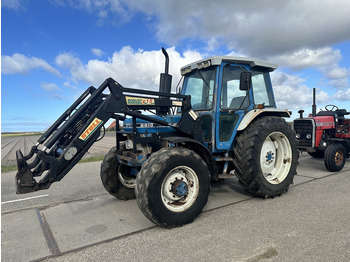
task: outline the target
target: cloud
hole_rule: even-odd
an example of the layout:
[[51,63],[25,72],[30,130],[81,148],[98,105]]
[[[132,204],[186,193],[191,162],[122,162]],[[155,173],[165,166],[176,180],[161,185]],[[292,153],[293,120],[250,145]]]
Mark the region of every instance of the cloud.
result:
[[340,90],[334,95],[335,99],[339,100],[340,101],[350,101],[350,88],[346,90]]
[[332,87],[339,89],[348,87],[348,79],[350,75],[350,69],[338,66],[342,58],[341,51],[338,49],[334,49],[330,47],[322,47],[324,48],[313,49],[303,48],[294,52],[278,55],[271,57],[271,60],[277,62],[281,67],[285,67],[294,70],[302,70],[308,68],[314,68],[319,70],[327,80],[328,84]]
[[[311,88],[304,84],[306,80],[294,75],[290,75],[286,73],[280,71],[276,71],[271,74],[271,78],[274,91],[275,98],[278,108],[297,109],[303,109],[306,107],[311,107],[312,101],[312,88]],[[317,100],[319,104],[323,104],[330,100],[329,95],[325,92],[321,90],[317,90]]]
[[[161,50],[148,51],[140,50],[135,50],[127,46],[115,52],[112,57],[107,60],[100,60],[96,59],[87,61],[87,64],[83,64],[78,57],[68,53],[61,54],[56,57],[56,64],[70,70],[73,82],[84,82],[90,85],[99,86],[106,78],[111,77],[123,85],[127,87],[146,89],[153,90],[157,90],[159,85],[159,74],[164,71],[164,57]],[[179,71],[182,66],[202,58],[198,52],[192,51],[183,52],[183,56],[172,47],[167,49],[170,59],[170,72],[173,76],[173,87],[174,89],[181,77]]]
[[64,69],[68,69],[72,68],[81,67],[82,65],[82,64],[79,58],[75,57],[73,54],[65,52],[63,52],[56,57],[55,62],[58,66]]
[[[132,17],[131,12],[128,7],[127,1],[119,0],[93,0],[95,1],[87,0],[70,0],[67,4],[72,7],[77,9],[84,10],[90,13],[97,15],[98,19],[96,25],[102,26],[109,17],[111,13],[113,18],[113,23],[121,24],[126,23],[131,20]],[[64,6],[65,4],[60,0],[53,0],[56,5]],[[115,14],[118,14],[117,19],[115,19]]]
[[[113,56],[106,59],[97,59],[89,60],[86,64],[82,63],[80,59],[73,54],[69,53],[62,53],[56,57],[56,64],[70,71],[70,82],[78,83],[81,82],[98,87],[107,77],[112,77],[124,86],[127,87],[152,90],[158,90],[159,84],[159,74],[164,71],[164,57],[161,50],[146,51],[142,50],[135,50],[128,46],[126,46],[113,54]],[[277,105],[280,108],[287,108],[293,110],[301,109],[308,107],[312,104],[312,87],[307,86],[306,79],[277,70],[271,74]],[[195,51],[188,51],[181,54],[173,47],[167,49],[170,59],[170,72],[173,76],[173,93],[181,77],[179,73],[179,69],[187,64],[191,63],[202,58],[202,54]],[[329,85],[343,91],[332,97],[320,88],[317,89],[317,100],[320,105],[325,104],[334,99],[341,99],[345,100],[349,98],[344,88],[348,83],[348,79],[342,77],[346,75],[346,70],[339,70],[335,67],[329,74],[340,78],[329,79]],[[323,63],[315,61],[321,52],[330,54],[323,60],[336,65],[339,61],[338,52],[332,52],[332,49],[325,49],[315,53],[310,52],[309,58],[305,60],[304,64],[308,63],[322,68]],[[68,82],[65,86],[71,86]],[[230,55],[237,55],[235,52]]]
[[43,82],[41,83],[41,87],[43,90],[50,91],[56,91],[60,90],[55,83],[51,83]]
[[74,89],[72,90],[76,90],[79,88],[77,86],[73,85],[68,81],[65,81],[67,82],[63,82],[65,83],[63,84],[65,88]]
[[91,48],[92,53],[98,57],[100,57],[104,55],[104,53],[101,49],[95,48]]
[[49,65],[45,60],[35,57],[28,57],[22,54],[21,54],[16,53],[11,56],[3,55],[1,57],[1,69],[2,73],[7,74],[25,74],[29,73],[32,69],[40,68],[49,72],[57,76],[61,76],[60,72],[56,69]]
[[336,64],[340,61],[342,57],[339,49],[334,50],[330,47],[322,47],[324,48],[311,49],[307,48],[303,48],[296,51],[274,56],[270,57],[276,62],[283,67],[288,67],[295,70],[300,70],[311,67],[323,67]]
[[280,1],[276,0],[246,1],[233,1],[219,0],[214,2],[210,0],[180,0],[176,1],[150,0],[141,1],[137,0],[76,0],[71,2],[71,6],[94,13],[98,16],[99,22],[108,20],[112,14],[116,18],[112,21],[117,24],[129,22],[135,14],[142,13],[148,19],[144,20],[156,35],[159,41],[171,45],[180,45],[184,43],[191,47],[191,41],[203,44],[199,49],[210,54],[224,46],[232,53],[274,61],[284,67],[288,67],[297,70],[314,67],[321,71],[329,85],[336,88],[347,88],[347,84],[350,73],[350,69],[340,67],[339,63],[342,58],[340,50],[329,47],[349,39],[350,7],[347,0],[341,0],[325,1],[321,4],[315,0]]
[[[224,45],[230,50],[256,57],[265,58],[277,55],[310,50],[317,50],[349,39],[350,7],[348,0],[331,0],[320,2],[316,0],[300,0],[292,1],[268,0],[254,1],[200,0],[180,0],[176,1],[148,0],[141,1],[137,0],[72,0],[68,1],[58,0],[49,0],[55,7],[67,6],[88,12],[97,17],[97,24],[102,25],[106,22],[119,25],[127,23],[137,14],[143,14],[148,27],[155,31],[158,40],[169,45],[178,45],[184,40],[202,41],[205,48],[210,50],[220,45]],[[16,7],[25,5],[26,0],[3,0],[3,5]]]
[[22,9],[22,10],[26,9],[24,8],[26,0],[2,0],[1,3],[1,7],[5,7],[9,9],[17,10]]
[[175,44],[184,39],[201,39],[206,42],[214,38],[220,38],[229,48],[248,53],[253,56],[272,55],[298,50],[302,47],[306,48],[315,49],[349,39],[348,26],[350,22],[350,6],[346,0],[325,1],[321,4],[315,0],[282,1],[276,0],[246,1],[233,1],[219,0],[214,2],[210,0],[195,0],[191,1],[183,0],[174,1],[170,3],[166,1],[158,0],[141,1],[135,0],[122,1],[130,12],[140,11],[156,19],[149,20],[154,23],[158,39],[169,44]]
[[55,83],[41,82],[40,85],[42,89],[48,92],[50,98],[60,100],[64,100],[64,99],[60,93],[62,91]]

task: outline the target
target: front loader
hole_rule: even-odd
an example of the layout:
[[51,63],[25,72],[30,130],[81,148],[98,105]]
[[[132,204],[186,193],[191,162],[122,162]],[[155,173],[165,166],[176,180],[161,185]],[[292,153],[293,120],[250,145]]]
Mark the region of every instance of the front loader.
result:
[[[217,56],[195,62],[182,68],[183,84],[180,93],[171,93],[172,76],[168,74],[169,60],[167,52],[162,48],[166,60],[165,73],[161,73],[159,91],[154,91],[126,88],[111,78],[106,79],[99,88],[89,87],[39,139],[28,155],[24,157],[20,150],[16,151],[18,168],[16,176],[17,193],[27,193],[49,188],[51,184],[62,179],[82,157],[99,137],[101,128],[111,118],[116,120],[116,143],[106,155],[101,165],[101,179],[104,187],[111,195],[124,200],[136,197],[138,206],[148,219],[161,226],[168,227],[179,226],[191,222],[200,214],[208,199],[211,179],[215,181],[223,178],[237,176],[241,185],[253,195],[265,198],[272,198],[286,192],[293,181],[298,162],[297,144],[294,132],[282,117],[290,117],[290,111],[277,109],[275,102],[269,73],[278,67],[273,64],[253,59]],[[123,129],[119,130],[119,122],[123,122]]]

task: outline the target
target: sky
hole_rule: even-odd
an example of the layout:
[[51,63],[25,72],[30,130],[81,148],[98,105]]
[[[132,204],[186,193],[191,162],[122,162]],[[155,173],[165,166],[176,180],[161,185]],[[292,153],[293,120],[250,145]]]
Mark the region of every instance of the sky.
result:
[[291,110],[294,118],[298,117],[298,110],[303,109],[307,113],[311,112],[312,89],[316,88],[318,110],[328,104],[333,104],[350,111],[350,4],[348,0],[298,0],[290,1],[270,0],[232,1],[222,0],[63,0],[1,0],[1,132],[26,131],[44,131],[91,85],[97,87],[110,76],[126,87],[154,90],[158,89],[160,73],[164,71],[164,58],[160,48],[165,47],[170,57],[170,72],[173,76],[173,92],[180,78],[180,67],[200,59],[215,55],[226,55],[252,57],[278,64],[278,69],[271,74],[277,107]]

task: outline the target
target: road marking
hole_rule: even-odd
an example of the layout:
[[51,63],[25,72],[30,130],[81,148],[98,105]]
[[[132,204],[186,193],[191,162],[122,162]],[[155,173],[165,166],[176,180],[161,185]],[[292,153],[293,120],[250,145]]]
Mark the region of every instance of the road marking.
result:
[[26,198],[13,200],[2,202],[1,203],[1,204],[5,204],[10,203],[24,201],[29,200],[37,198],[46,197],[48,197],[48,194],[44,194],[46,195],[42,195],[30,197]]

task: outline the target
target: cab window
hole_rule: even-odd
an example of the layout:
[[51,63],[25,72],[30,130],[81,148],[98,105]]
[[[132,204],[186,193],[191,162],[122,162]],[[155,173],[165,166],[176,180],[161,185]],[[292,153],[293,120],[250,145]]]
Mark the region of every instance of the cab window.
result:
[[223,109],[228,109],[235,110],[244,109],[249,106],[249,96],[247,95],[247,91],[240,90],[239,87],[240,76],[242,69],[238,67],[225,66],[223,70],[222,87],[221,93],[220,106]]
[[262,104],[266,107],[269,107],[274,106],[274,102],[272,93],[272,89],[268,73],[258,72],[259,71],[254,71],[252,77],[252,87],[253,91],[254,103],[255,105]]

